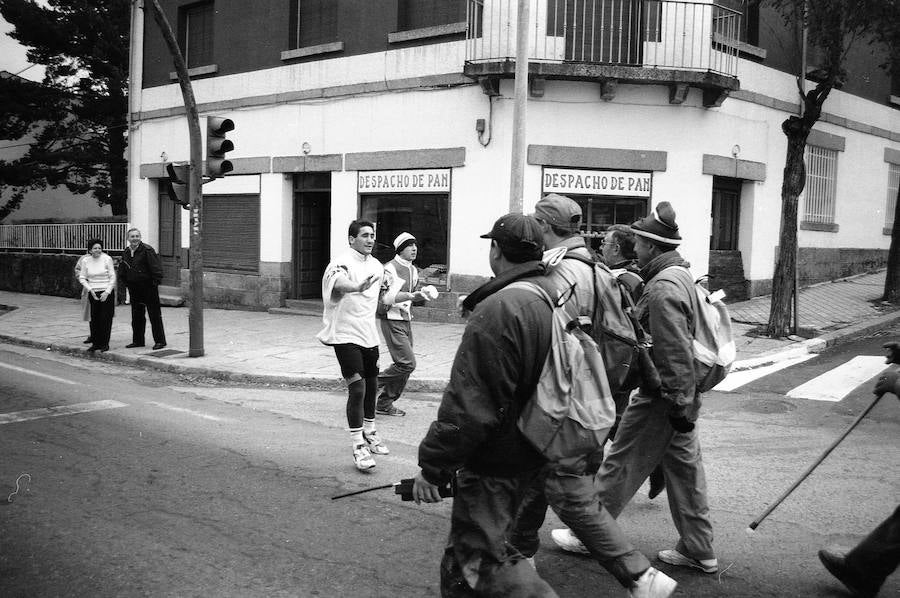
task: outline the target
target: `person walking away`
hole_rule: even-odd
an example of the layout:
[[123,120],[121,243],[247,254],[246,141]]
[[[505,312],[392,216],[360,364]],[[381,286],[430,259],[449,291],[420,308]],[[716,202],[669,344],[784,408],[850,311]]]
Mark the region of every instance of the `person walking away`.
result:
[[453,479],[455,487],[449,535],[440,568],[442,598],[483,597],[552,598],[558,596],[526,559],[507,542],[507,536],[523,495],[543,467],[545,460],[520,432],[516,424],[518,412],[533,394],[551,341],[551,309],[544,300],[530,290],[506,286],[518,279],[543,273],[542,254],[543,249],[540,226],[533,217],[521,214],[508,214],[499,218],[482,238],[490,238],[489,263],[495,277],[471,293],[462,304],[470,313],[436,417],[419,446],[420,471],[414,479],[413,497],[416,502],[440,502],[439,488]]
[[384,276],[381,286],[380,306],[377,312],[382,333],[393,363],[377,375],[379,390],[376,402],[376,414],[403,417],[406,412],[394,405],[405,388],[409,377],[416,367],[416,362],[413,347],[411,306],[421,304],[433,297],[418,289],[419,276],[414,262],[417,256],[417,242],[415,237],[407,232],[402,232],[392,241],[397,255],[384,266]]
[[[526,557],[533,557],[539,546],[538,532],[544,521],[549,504],[562,521],[572,528],[576,537],[584,541],[584,553],[592,555],[635,598],[663,598],[671,595],[677,585],[675,581],[652,567],[648,559],[632,545],[618,524],[599,501],[594,476],[602,459],[602,446],[592,453],[546,465],[529,488],[520,508],[510,536],[510,543]],[[590,252],[579,232],[582,216],[581,207],[566,195],[550,194],[536,203],[534,217],[540,223],[543,242],[549,253],[564,248],[566,256],[539,282],[554,299],[574,288],[574,295],[568,300],[575,302],[577,313],[592,316],[597,298],[595,292],[595,273]]]
[[376,312],[381,280],[384,273],[383,266],[372,254],[375,242],[375,224],[366,220],[354,220],[348,227],[348,248],[333,259],[327,266],[322,280],[323,314],[323,329],[315,336],[319,341],[333,348],[344,380],[348,388],[346,414],[353,450],[354,465],[361,471],[367,471],[377,466],[372,454],[387,455],[389,450],[377,432],[375,424],[375,408],[378,372],[379,342],[376,326]]
[[[617,434],[598,472],[601,502],[616,519],[654,468],[661,463],[664,474],[670,511],[679,539],[674,549],[660,551],[657,558],[668,564],[694,568],[710,574],[718,571],[718,563],[712,546],[713,534],[707,499],[707,486],[697,426],[702,397],[696,390],[692,347],[695,301],[693,278],[685,261],[676,249],[681,242],[674,210],[668,202],[660,202],[648,216],[634,223],[635,247],[645,288],[636,308],[638,320],[653,338],[652,359],[659,373],[661,384],[659,388],[640,388],[624,411]],[[564,531],[555,536],[573,535]]]
[[100,239],[96,238],[88,241],[87,245],[90,255],[82,260],[79,275],[79,280],[88,295],[88,299],[90,307],[90,335],[92,339],[92,345],[86,350],[92,353],[98,350],[102,352],[108,351],[113,317],[115,312],[115,304],[114,291],[116,283],[116,273],[113,259],[103,251],[103,244]]
[[[90,324],[90,313],[91,309],[87,289],[82,286],[81,291],[82,319]],[[75,278],[81,286],[80,275],[83,260],[90,257],[90,253],[89,251],[77,259],[74,269],[74,274]],[[82,344],[93,344],[93,340],[90,331],[88,336]]]
[[152,334],[154,341],[153,350],[159,350],[167,345],[163,323],[158,289],[163,277],[162,265],[154,248],[142,242],[141,231],[135,227],[127,231],[128,246],[124,251],[119,268],[119,272],[126,285],[130,298],[132,322],[132,342],[125,348],[145,347],[146,317],[150,320]]
[[[630,292],[633,302],[637,303],[643,291],[644,283],[637,265],[637,255],[634,250],[635,236],[630,227],[622,224],[615,224],[608,227],[601,248],[603,262],[608,266],[617,278]],[[630,390],[618,392],[614,397],[616,408],[616,422],[610,434],[610,441],[614,438],[618,429],[618,425],[631,394]],[[661,467],[656,467],[649,476],[650,485],[648,495],[651,500],[659,495],[665,488],[665,482]]]
[[[849,589],[853,596],[860,598],[875,598],[884,582],[897,568],[900,563],[900,505],[890,516],[880,524],[851,550],[847,552],[829,549],[819,549],[818,557],[826,569]],[[878,395],[891,393],[900,398],[900,372],[895,369],[881,375],[873,392]],[[900,343],[892,342],[884,345],[887,350],[887,363],[900,364]]]

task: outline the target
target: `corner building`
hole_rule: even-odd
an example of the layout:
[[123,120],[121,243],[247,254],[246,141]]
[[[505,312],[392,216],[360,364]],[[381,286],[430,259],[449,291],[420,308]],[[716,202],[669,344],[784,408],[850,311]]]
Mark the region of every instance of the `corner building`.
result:
[[[321,274],[332,253],[346,246],[347,223],[359,217],[375,220],[380,243],[374,253],[383,261],[391,257],[390,239],[405,229],[418,237],[422,281],[448,291],[446,305],[431,309],[436,320],[452,311],[454,294],[468,292],[490,275],[480,234],[509,209],[517,0],[273,0],[266,2],[162,0],[186,56],[201,117],[218,116],[234,120],[232,174],[205,185],[202,218],[206,301],[259,310],[319,296]],[[713,288],[725,287],[734,299],[769,292],[779,239],[782,173],[787,143],[780,124],[799,109],[795,73],[799,57],[784,51],[799,38],[776,14],[732,0],[532,0],[529,27],[529,87],[523,208],[527,214],[544,193],[569,194],[583,206],[584,235],[594,240],[612,223],[632,223],[664,199],[674,205],[685,241],[681,249],[696,274],[710,273]],[[876,66],[881,60],[862,42],[848,64],[849,81],[826,100],[823,116],[808,139],[806,190],[800,200],[800,284],[842,277],[885,265],[900,171],[900,86]],[[149,12],[136,9],[133,19],[129,213],[164,259],[167,285],[188,289],[189,214],[165,196],[165,163],[188,161],[189,142],[182,97],[166,46]]]

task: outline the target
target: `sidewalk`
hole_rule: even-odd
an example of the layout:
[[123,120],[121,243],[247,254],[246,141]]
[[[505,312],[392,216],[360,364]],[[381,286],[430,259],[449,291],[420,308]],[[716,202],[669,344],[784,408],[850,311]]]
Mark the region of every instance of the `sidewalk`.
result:
[[[0,340],[13,343],[177,373],[235,382],[299,385],[308,388],[335,388],[341,385],[337,363],[331,348],[321,345],[314,337],[322,325],[319,317],[217,309],[204,309],[204,356],[189,358],[188,308],[162,308],[168,346],[160,351],[124,348],[131,341],[130,306],[117,306],[109,352],[91,355],[86,352],[87,323],[81,320],[80,300],[0,291],[0,305],[18,308],[0,315]],[[737,370],[763,366],[800,353],[816,352],[840,341],[886,327],[900,320],[900,309],[878,305],[886,274],[882,271],[804,288],[800,294],[801,328],[813,328],[821,333],[813,339],[792,338],[777,340],[752,335],[753,329],[767,321],[770,297],[765,296],[729,305],[738,353]],[[407,389],[440,393],[446,382],[464,326],[460,324],[413,322],[417,365]],[[385,346],[381,344],[381,366],[386,366],[390,358]],[[148,324],[146,341],[152,342]]]

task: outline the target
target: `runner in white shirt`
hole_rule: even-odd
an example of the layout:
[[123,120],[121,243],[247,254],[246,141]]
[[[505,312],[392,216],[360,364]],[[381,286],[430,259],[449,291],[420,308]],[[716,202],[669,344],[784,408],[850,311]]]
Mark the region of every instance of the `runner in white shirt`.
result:
[[353,454],[356,467],[364,472],[376,466],[372,454],[388,454],[389,450],[378,435],[375,426],[375,414],[378,368],[379,342],[375,317],[383,268],[379,261],[371,255],[375,241],[374,225],[371,221],[357,220],[350,224],[348,232],[349,249],[333,259],[326,269],[322,282],[322,293],[324,305],[323,322],[325,327],[316,336],[323,344],[333,346],[343,376],[348,386],[347,418],[353,444]]

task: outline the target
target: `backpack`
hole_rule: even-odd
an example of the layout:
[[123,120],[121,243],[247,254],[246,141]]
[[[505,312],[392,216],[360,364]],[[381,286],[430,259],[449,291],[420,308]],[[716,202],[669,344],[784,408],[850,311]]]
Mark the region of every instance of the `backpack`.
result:
[[727,376],[736,357],[736,347],[733,339],[730,315],[722,300],[725,295],[724,291],[710,292],[700,284],[700,279],[694,281],[689,270],[681,266],[671,266],[662,271],[670,270],[684,273],[674,277],[686,290],[691,298],[694,309],[693,354],[695,377],[695,385],[698,392],[708,392]]
[[526,402],[518,416],[517,427],[533,446],[549,461],[556,462],[566,458],[593,453],[602,447],[615,420],[615,408],[603,358],[596,342],[589,333],[592,323],[587,316],[577,314],[572,297],[572,289],[562,292],[556,301],[537,283],[529,279],[511,283],[507,288],[516,287],[529,290],[542,298],[552,310],[551,345],[533,396]]

